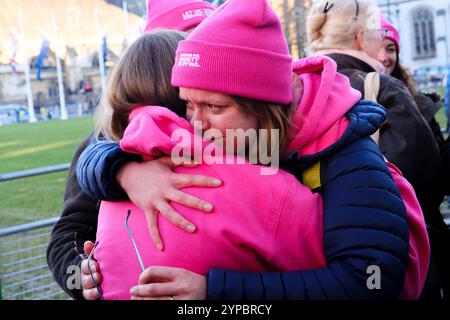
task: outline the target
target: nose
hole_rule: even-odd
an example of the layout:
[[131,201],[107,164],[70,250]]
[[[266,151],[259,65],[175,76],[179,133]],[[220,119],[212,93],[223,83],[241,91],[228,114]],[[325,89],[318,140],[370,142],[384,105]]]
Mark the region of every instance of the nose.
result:
[[380,63],[385,63],[387,60],[387,56],[386,51],[384,48],[380,50],[378,56],[378,61],[382,62]]
[[196,106],[193,111],[191,116],[189,120],[190,124],[196,129],[201,129],[202,132],[208,129],[209,127],[209,122],[205,113],[204,111],[203,113],[203,108],[199,107]]

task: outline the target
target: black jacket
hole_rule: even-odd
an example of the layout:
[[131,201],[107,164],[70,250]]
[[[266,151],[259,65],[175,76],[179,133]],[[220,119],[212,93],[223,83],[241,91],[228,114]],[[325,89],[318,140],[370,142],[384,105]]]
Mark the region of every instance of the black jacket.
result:
[[[388,113],[387,119],[380,128],[380,138],[379,145],[381,150],[388,160],[397,166],[414,188],[425,215],[426,222],[430,225],[434,225],[440,216],[439,207],[443,197],[441,189],[440,177],[441,163],[439,148],[435,137],[427,122],[422,115],[407,87],[400,81],[388,75],[381,75],[378,102],[386,108]],[[352,86],[364,95],[364,80],[367,74],[375,71],[372,67],[357,58],[343,54],[332,54],[328,56],[337,62],[339,72],[349,77]]]
[[83,248],[84,242],[90,240],[94,242],[96,237],[98,213],[99,209],[98,205],[99,201],[83,192],[76,177],[76,165],[79,157],[83,150],[92,142],[92,134],[78,146],[75,153],[70,167],[64,196],[63,211],[60,219],[55,225],[53,229],[47,250],[47,261],[50,269],[57,283],[72,297],[76,299],[83,299],[81,288],[68,289],[67,284],[67,279],[75,273],[68,273],[68,267],[73,266],[80,266],[81,262],[85,256]]

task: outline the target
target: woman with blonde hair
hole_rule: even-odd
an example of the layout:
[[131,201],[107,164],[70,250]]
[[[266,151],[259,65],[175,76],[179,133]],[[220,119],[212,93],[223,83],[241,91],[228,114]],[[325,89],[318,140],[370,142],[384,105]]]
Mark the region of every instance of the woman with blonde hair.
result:
[[348,76],[352,86],[364,95],[364,81],[368,73],[375,72],[380,73],[380,86],[377,98],[378,102],[387,109],[388,116],[380,129],[379,146],[387,160],[396,165],[413,186],[426,216],[430,211],[430,203],[426,196],[436,186],[436,182],[439,178],[440,159],[438,145],[430,128],[420,112],[407,87],[400,81],[384,73],[384,67],[377,59],[385,32],[381,29],[379,12],[370,0],[347,0],[327,1],[323,0],[314,3],[307,20],[307,26],[308,44],[312,54],[325,55],[333,59],[338,64],[338,72]]
[[[445,140],[435,116],[443,104],[439,95],[435,93],[423,93],[418,90],[412,75],[406,67],[401,64],[399,55],[400,49],[400,36],[398,30],[381,15],[381,28],[385,33],[385,37],[383,41],[383,45],[378,55],[378,60],[386,67],[386,73],[399,80],[405,84],[410,92],[420,111],[432,130],[439,146],[441,150],[443,168],[441,180],[435,180],[435,188],[429,190],[428,194],[422,196],[429,200],[430,205],[426,206],[427,211],[426,222],[430,226],[429,231],[430,240],[433,248],[432,255],[431,270],[430,277],[434,277],[434,267],[436,267],[440,282],[435,280],[442,286],[445,297],[450,299],[450,276],[447,271],[450,269],[450,254],[448,250],[450,243],[450,231],[444,220],[440,211],[440,205],[444,199],[444,195],[450,186],[450,180],[446,175],[446,165],[448,169],[448,161],[445,156],[446,148]],[[432,280],[424,291],[424,298],[432,296],[431,286]],[[440,295],[438,287],[436,296]]]
[[326,1],[315,2],[308,17],[307,24],[308,45],[312,53],[319,55],[325,55],[333,59],[338,64],[338,71],[349,77],[352,85],[356,89],[364,96],[365,92],[364,87],[367,74],[374,72],[379,73],[380,83],[377,101],[387,109],[388,117],[381,127],[379,133],[379,146],[387,160],[396,165],[414,188],[424,213],[426,221],[431,221],[435,213],[436,202],[427,195],[437,193],[441,162],[438,146],[432,131],[421,114],[413,98],[404,83],[384,73],[384,67],[377,59],[386,31],[381,28],[379,11],[370,0],[348,0]]

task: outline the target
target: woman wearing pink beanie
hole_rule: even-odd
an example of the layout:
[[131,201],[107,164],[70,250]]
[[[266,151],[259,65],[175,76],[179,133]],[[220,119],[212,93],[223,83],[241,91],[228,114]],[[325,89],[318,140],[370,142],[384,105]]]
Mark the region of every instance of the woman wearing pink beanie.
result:
[[391,74],[396,66],[397,58],[400,51],[400,39],[399,34],[397,30],[390,22],[386,20],[384,16],[381,16],[381,29],[385,32],[383,42],[383,46],[378,60],[383,64],[386,69],[386,73]]
[[[186,117],[192,124],[202,120],[202,130],[215,129],[226,133],[226,129],[240,129],[246,127],[286,130],[279,126],[290,119],[289,141],[281,152],[286,155],[284,166],[324,197],[323,238],[323,247],[327,264],[315,269],[286,272],[241,272],[219,269],[210,269],[206,278],[194,272],[176,268],[150,267],[141,274],[138,286],[131,291],[133,298],[180,299],[195,298],[224,299],[350,299],[396,298],[402,293],[408,259],[408,231],[405,206],[390,173],[394,174],[402,196],[411,196],[406,203],[408,210],[420,210],[411,188],[394,168],[387,168],[379,149],[369,137],[386,117],[385,110],[375,103],[359,102],[361,95],[351,87],[348,79],[336,72],[336,65],[330,58],[314,57],[292,63],[278,18],[265,0],[230,0],[205,21],[184,41],[180,42],[172,74],[172,84],[180,87],[180,95],[187,103]],[[120,156],[121,169],[110,171],[112,161],[94,159],[94,147],[85,151],[78,165],[80,182],[86,192],[102,197],[107,193],[110,199],[123,199],[123,189],[138,203],[142,203],[137,191],[145,185],[134,183],[133,177],[139,177],[150,191],[142,199],[155,191],[159,196],[158,202],[179,201],[157,187],[169,176],[151,174],[142,169],[142,164],[133,163],[123,164],[127,160]],[[379,267],[382,271],[380,275],[382,287],[375,291],[367,287],[368,267]],[[107,173],[108,184],[101,192],[92,187],[92,174],[90,170]],[[157,204],[153,208],[139,205],[145,212],[160,211],[178,225],[185,226],[186,220],[158,208]],[[308,169],[317,164],[321,166],[319,184],[309,184]],[[117,175],[121,187],[110,189],[116,182],[108,179]],[[267,126],[267,116],[273,117],[269,123],[280,123],[272,128]],[[152,229],[153,240],[160,238]],[[295,113],[291,114],[289,105],[294,106]],[[189,244],[179,250],[189,251]]]
[[214,12],[214,7],[210,2],[199,0],[148,0],[147,19],[147,23],[145,28],[145,32],[158,29],[170,29],[182,31],[189,31],[195,27],[201,22]]
[[[438,93],[422,93],[416,88],[415,81],[408,69],[401,64],[399,55],[400,49],[400,39],[398,31],[391,23],[381,16],[381,27],[386,33],[383,44],[378,56],[378,60],[384,65],[388,74],[404,83],[410,92],[422,115],[428,123],[433,132],[437,142],[442,152],[445,142],[440,126],[435,117],[437,112],[444,106]],[[427,222],[431,227],[429,230],[433,256],[430,280],[429,284],[424,291],[424,299],[429,298],[440,297],[440,288],[442,286],[445,298],[450,300],[450,277],[447,272],[450,268],[450,255],[448,252],[448,246],[450,246],[450,232],[442,217],[439,207],[443,200],[444,190],[449,187],[450,181],[441,180],[443,181],[434,181],[435,189],[427,191],[426,199],[434,199],[434,210],[427,209]],[[432,284],[433,280],[435,281],[434,288]],[[444,176],[441,171],[440,177]]]

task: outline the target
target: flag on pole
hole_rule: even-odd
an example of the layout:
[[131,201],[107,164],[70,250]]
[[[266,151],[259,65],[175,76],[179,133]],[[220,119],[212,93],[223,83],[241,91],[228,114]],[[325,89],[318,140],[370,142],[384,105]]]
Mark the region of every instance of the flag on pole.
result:
[[108,50],[107,43],[107,39],[106,35],[104,35],[102,41],[102,49],[103,57],[103,61],[105,64],[107,60]]
[[42,64],[47,54],[49,47],[49,42],[47,39],[43,38],[41,46],[41,50],[36,62],[37,74],[37,80],[41,81],[42,80],[41,76],[41,72]]
[[19,75],[18,74],[16,67],[18,64],[16,60],[17,53],[18,49],[18,37],[17,33],[13,30],[10,30],[11,48],[11,55],[9,64],[11,65],[13,74],[15,75]]

